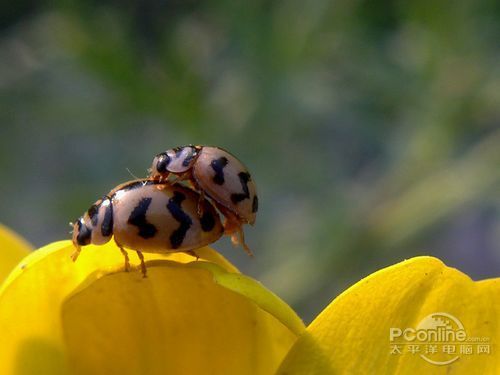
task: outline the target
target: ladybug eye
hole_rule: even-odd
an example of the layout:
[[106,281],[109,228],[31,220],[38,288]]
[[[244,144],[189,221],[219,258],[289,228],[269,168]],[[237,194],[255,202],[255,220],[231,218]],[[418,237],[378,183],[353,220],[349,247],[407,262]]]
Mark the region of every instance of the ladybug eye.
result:
[[167,167],[171,160],[171,159],[166,153],[162,153],[157,156],[157,160],[156,168],[157,172],[162,173],[168,172],[167,171]]

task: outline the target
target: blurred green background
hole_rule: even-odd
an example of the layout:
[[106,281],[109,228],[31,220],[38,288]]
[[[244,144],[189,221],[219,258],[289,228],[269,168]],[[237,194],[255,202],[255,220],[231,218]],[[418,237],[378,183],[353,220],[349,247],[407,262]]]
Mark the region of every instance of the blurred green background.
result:
[[242,160],[249,168],[259,188],[260,210],[256,226],[246,228],[247,241],[257,256],[249,260],[241,249],[233,249],[227,237],[213,245],[245,272],[257,278],[291,304],[308,322],[336,295],[362,277],[382,267],[416,255],[432,255],[478,279],[500,275],[500,1],[417,1],[198,1],[21,1],[0,4],[0,221],[19,232],[37,246],[69,237],[69,223],[83,213],[95,200],[119,183],[133,178],[127,170],[144,177],[154,155],[168,148],[191,143],[223,146]]

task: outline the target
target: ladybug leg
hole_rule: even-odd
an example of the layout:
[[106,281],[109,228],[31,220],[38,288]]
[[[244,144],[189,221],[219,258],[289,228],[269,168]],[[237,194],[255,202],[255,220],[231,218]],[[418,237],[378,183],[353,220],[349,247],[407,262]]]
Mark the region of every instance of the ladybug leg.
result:
[[196,257],[196,261],[200,260],[199,259],[199,255],[193,250],[188,250],[184,252],[194,257]]
[[173,178],[172,178],[171,182],[172,184],[179,183],[183,181],[191,179],[190,178],[190,174],[189,172],[185,172],[185,173],[178,174]]
[[164,183],[168,181],[168,176],[169,178],[170,173],[167,172],[166,174],[162,175],[160,175],[158,179],[160,181],[158,182]]
[[220,212],[225,216],[224,229],[224,233],[231,236],[231,242],[236,246],[240,245],[249,256],[252,257],[254,256],[251,250],[245,242],[243,229],[242,228],[242,224],[238,217],[231,211],[225,207],[217,203],[215,203]]
[[143,278],[146,278],[147,276],[147,271],[146,266],[144,261],[144,257],[141,251],[137,250],[136,251],[138,256],[141,262],[141,269],[143,276]]
[[240,245],[242,246],[244,250],[250,257],[254,257],[253,253],[246,243],[244,237],[244,233],[240,225],[239,229],[235,232],[231,234],[231,240],[232,242],[235,246]]
[[75,249],[73,253],[70,256],[70,257],[74,263],[76,261],[81,251],[81,247],[76,245],[75,244]]
[[155,178],[153,178],[154,181],[158,181],[160,183],[156,185],[156,186],[158,190],[162,190],[165,189],[166,185],[166,184],[168,181],[169,172],[165,175],[160,175]]
[[116,245],[117,245],[125,259],[125,271],[128,272],[129,272],[130,268],[130,264],[128,255],[125,249],[115,240]]
[[190,172],[186,172],[185,175],[186,175],[185,178],[187,181],[189,186],[193,189],[197,191],[203,192],[202,191],[199,187],[195,180]]
[[180,177],[178,176],[180,175],[175,175],[175,177],[173,177],[170,181],[170,182],[172,185],[177,183],[181,181]]

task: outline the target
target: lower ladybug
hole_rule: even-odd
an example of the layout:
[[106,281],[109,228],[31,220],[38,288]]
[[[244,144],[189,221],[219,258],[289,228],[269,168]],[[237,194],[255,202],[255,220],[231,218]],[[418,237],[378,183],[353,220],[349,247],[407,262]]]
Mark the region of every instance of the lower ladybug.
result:
[[[146,269],[142,252],[160,253],[179,252],[190,252],[195,249],[205,246],[219,239],[224,232],[218,213],[209,201],[200,197],[198,193],[184,186],[177,184],[166,184],[147,179],[131,181],[118,186],[91,206],[88,210],[74,225],[73,236],[72,240],[76,249],[72,256],[74,262],[77,258],[83,246],[91,244],[100,245],[108,242],[113,236],[116,243],[125,257],[125,269],[129,269],[129,262],[127,253],[124,248],[134,249],[140,258],[143,275],[146,276]],[[204,214],[198,216],[198,208],[200,204]]]
[[242,245],[249,255],[253,255],[245,243],[242,224],[254,224],[258,207],[258,200],[255,183],[246,167],[234,156],[227,151],[217,147],[188,145],[167,150],[155,156],[152,163],[150,177],[158,181],[167,181],[170,174],[175,175],[177,180],[188,180],[200,194],[208,196],[225,217],[224,228],[226,234],[231,234],[233,243]]

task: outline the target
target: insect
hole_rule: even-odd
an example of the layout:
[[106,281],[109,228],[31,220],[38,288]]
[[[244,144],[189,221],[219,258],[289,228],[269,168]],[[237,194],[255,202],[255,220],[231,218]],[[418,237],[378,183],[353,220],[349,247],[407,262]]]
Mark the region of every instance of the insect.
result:
[[[91,206],[87,211],[74,225],[73,236],[72,240],[76,250],[72,255],[73,262],[77,259],[82,247],[90,244],[101,245],[108,242],[112,236],[125,258],[125,270],[130,269],[129,260],[125,247],[136,251],[141,261],[142,274],[146,277],[146,268],[142,252],[160,253],[177,252],[183,252],[193,253],[192,250],[205,246],[219,239],[224,232],[218,213],[211,203],[204,199],[196,192],[184,186],[177,184],[164,184],[157,181],[145,179],[130,181],[118,186]],[[198,208],[201,204],[203,215],[198,215]],[[156,188],[161,185],[161,189]]]
[[[241,244],[248,254],[253,255],[245,242],[242,228],[243,224],[254,224],[258,207],[258,198],[256,192],[256,186],[247,169],[238,159],[225,150],[217,147],[188,145],[167,150],[155,156],[152,163],[150,177],[157,181],[166,182],[171,174],[176,176],[174,181],[188,180],[196,190],[200,192],[200,197],[208,196],[219,210],[225,217],[224,227],[225,233],[231,235],[233,244]],[[200,206],[199,213],[203,211],[204,207]]]

